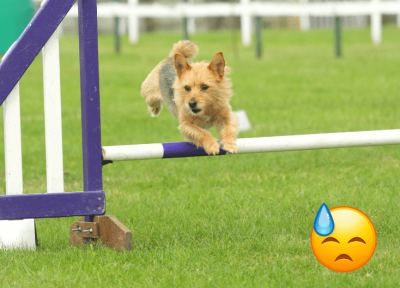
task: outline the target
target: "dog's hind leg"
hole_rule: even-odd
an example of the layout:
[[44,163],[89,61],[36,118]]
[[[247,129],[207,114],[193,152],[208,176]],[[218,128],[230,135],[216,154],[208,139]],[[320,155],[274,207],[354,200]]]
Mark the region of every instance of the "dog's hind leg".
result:
[[157,116],[160,112],[162,108],[162,97],[159,84],[159,73],[161,66],[159,63],[151,72],[142,84],[141,89],[141,94],[145,101],[148,106],[148,108],[151,113],[153,117]]

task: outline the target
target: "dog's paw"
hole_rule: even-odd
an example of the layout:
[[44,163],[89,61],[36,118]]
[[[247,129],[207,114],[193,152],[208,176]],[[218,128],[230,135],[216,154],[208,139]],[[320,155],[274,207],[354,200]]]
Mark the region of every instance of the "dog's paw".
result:
[[204,148],[207,154],[211,155],[215,155],[219,154],[220,146],[218,142],[214,141],[209,143],[208,142],[205,146],[204,144]]
[[231,143],[224,143],[223,145],[223,149],[228,152],[228,153],[233,154],[237,153],[237,146],[235,142]]
[[158,115],[160,112],[162,108],[162,107],[160,104],[159,106],[153,107],[149,106],[148,108],[151,113],[151,116],[154,117],[158,116]]

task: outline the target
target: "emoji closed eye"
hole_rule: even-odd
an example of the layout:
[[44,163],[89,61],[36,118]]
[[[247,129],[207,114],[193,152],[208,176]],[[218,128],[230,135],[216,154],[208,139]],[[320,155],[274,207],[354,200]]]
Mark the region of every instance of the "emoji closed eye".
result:
[[323,244],[329,242],[335,242],[340,244],[340,243],[336,238],[332,237],[327,237],[329,238],[324,239],[322,243],[320,244]]
[[366,244],[366,243],[362,238],[358,237],[355,237],[351,239],[348,243],[348,244],[354,242],[360,242]]

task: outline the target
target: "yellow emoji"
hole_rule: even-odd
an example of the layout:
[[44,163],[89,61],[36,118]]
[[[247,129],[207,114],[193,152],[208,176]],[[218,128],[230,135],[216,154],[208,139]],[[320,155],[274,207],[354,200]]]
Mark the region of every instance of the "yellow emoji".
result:
[[[330,209],[330,212],[325,213],[328,219],[332,217],[334,224],[333,232],[325,236],[318,235],[315,230],[315,223],[311,234],[311,243],[314,254],[321,264],[332,270],[340,272],[347,272],[356,270],[366,264],[370,259],[375,251],[377,240],[376,232],[373,224],[369,218],[362,212],[357,209],[350,207],[343,206]],[[318,223],[317,218],[316,223]]]

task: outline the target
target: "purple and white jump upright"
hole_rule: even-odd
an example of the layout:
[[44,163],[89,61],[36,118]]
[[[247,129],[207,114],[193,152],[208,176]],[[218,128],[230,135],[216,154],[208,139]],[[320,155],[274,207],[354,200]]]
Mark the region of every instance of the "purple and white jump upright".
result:
[[[58,37],[55,31],[76,0],[46,0],[27,27],[2,60],[0,64],[0,106],[7,99],[5,110],[5,127],[7,131],[5,137],[7,183],[5,196],[0,196],[0,220],[31,219],[22,221],[0,221],[0,248],[7,248],[22,247],[34,249],[35,245],[34,225],[33,218],[43,218],[81,216],[85,216],[87,221],[91,221],[94,215],[103,215],[105,211],[105,194],[102,188],[102,168],[101,149],[99,87],[97,29],[97,13],[96,0],[79,0],[80,49],[82,94],[82,124],[84,183],[83,192],[74,192],[64,193],[63,178],[61,122],[61,108],[58,54]],[[45,46],[43,50],[46,141],[47,184],[49,192],[56,193],[22,195],[22,165],[20,136],[19,100],[18,83],[21,78],[37,55]],[[55,107],[51,105],[58,103]]]

